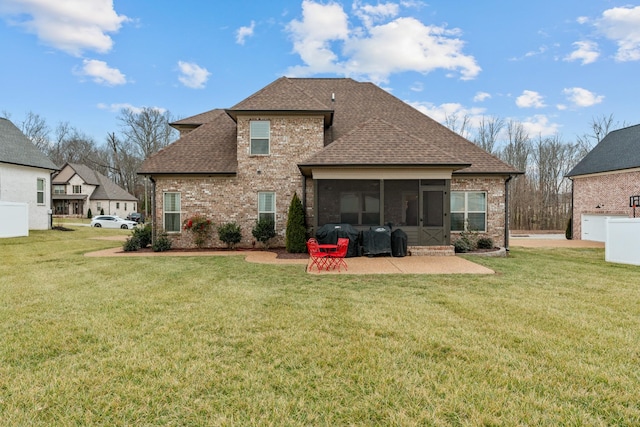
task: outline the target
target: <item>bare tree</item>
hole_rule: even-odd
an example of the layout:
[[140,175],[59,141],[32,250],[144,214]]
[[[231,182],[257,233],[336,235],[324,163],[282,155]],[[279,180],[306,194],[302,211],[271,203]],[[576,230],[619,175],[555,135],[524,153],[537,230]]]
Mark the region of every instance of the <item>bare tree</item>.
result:
[[457,133],[461,136],[465,138],[469,138],[470,117],[466,114],[460,118],[459,118],[458,114],[454,114],[450,115],[445,115],[445,126],[451,130]]
[[122,109],[118,118],[122,126],[122,132],[127,142],[131,143],[135,150],[138,157],[145,159],[170,143],[176,138],[177,132],[168,124],[173,120],[169,112],[161,112],[159,109],[146,107],[136,113],[130,109]]
[[618,121],[614,123],[614,117],[612,113],[608,116],[603,115],[598,117],[593,117],[591,123],[590,122],[591,133],[586,133],[581,136],[577,136],[577,143],[580,159],[587,155],[610,131],[620,128],[621,126]]
[[[94,140],[92,138],[76,129],[67,122],[60,122],[55,130],[55,136],[53,141],[46,152],[51,160],[59,166],[63,166],[66,163],[78,163],[87,165],[95,169],[97,165],[100,165],[99,156],[99,151]],[[104,170],[96,169],[102,173]]]
[[477,134],[474,139],[474,143],[490,153],[495,154],[496,150],[496,145],[501,131],[504,126],[504,120],[496,116],[492,116],[488,118],[483,117],[479,125]]
[[49,147],[49,136],[50,130],[44,118],[39,115],[32,112],[28,112],[25,119],[21,122],[21,130],[31,141],[35,145],[43,152],[47,152]]

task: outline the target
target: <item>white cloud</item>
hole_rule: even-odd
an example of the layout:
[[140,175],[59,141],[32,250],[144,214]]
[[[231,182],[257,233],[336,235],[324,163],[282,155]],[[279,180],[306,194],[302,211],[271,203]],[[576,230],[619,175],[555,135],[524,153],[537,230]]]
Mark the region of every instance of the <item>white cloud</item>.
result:
[[427,103],[404,101],[426,115],[442,124],[446,124],[447,122],[456,118],[458,126],[465,118],[468,120],[467,127],[476,127],[481,121],[485,114],[486,109],[477,107],[469,108],[465,107],[461,104],[457,103],[444,103],[437,106],[431,103]]
[[411,90],[415,92],[422,92],[424,89],[424,84],[421,82],[414,82],[410,89]]
[[578,23],[581,24],[585,24],[589,22],[591,20],[587,17],[585,16],[581,16],[576,19],[577,24]]
[[633,7],[617,7],[610,9],[604,11],[601,18],[597,20],[596,27],[608,38],[616,42],[618,46],[618,50],[616,56],[617,60],[623,62],[640,60],[640,5]]
[[250,26],[246,27],[241,27],[237,30],[236,35],[236,43],[244,46],[245,40],[248,37],[254,36],[253,35],[255,27],[255,21],[251,21],[251,22]]
[[491,98],[491,94],[490,94],[486,92],[477,92],[473,99],[474,102],[482,102],[486,100]]
[[597,95],[590,91],[582,88],[576,87],[563,89],[563,93],[567,96],[567,98],[574,106],[579,107],[589,107],[599,103],[605,98],[601,95]]
[[570,54],[563,59],[566,61],[572,61],[581,60],[583,65],[595,62],[598,58],[600,54],[598,50],[598,46],[597,43],[590,41],[579,41],[571,44],[577,48]]
[[522,95],[516,98],[516,105],[521,108],[539,108],[546,107],[543,100],[543,96],[536,91],[524,90]]
[[98,60],[91,60],[85,59],[81,70],[74,71],[77,75],[90,77],[95,83],[110,86],[122,85],[127,83],[126,76],[117,69],[109,67],[106,62]]
[[[100,103],[96,105],[98,109],[105,110],[112,112],[117,113],[125,109],[137,114],[141,113],[146,107],[138,107],[128,103],[114,103],[110,104]],[[151,109],[155,110],[162,114],[168,111],[164,108],[158,107],[151,107]]]
[[28,0],[3,0],[0,4],[0,14],[8,16],[11,24],[22,27],[29,32],[35,34],[42,43],[76,56],[80,56],[85,51],[93,51],[101,53],[109,52],[114,44],[108,33],[117,33],[123,23],[129,20],[126,16],[117,14],[114,8],[112,0]]
[[204,87],[211,73],[205,68],[201,67],[195,63],[179,61],[178,65],[181,75],[177,78],[181,83],[190,88],[197,89],[205,88]]
[[332,2],[325,5],[309,0],[304,0],[302,4],[303,13],[302,20],[292,20],[287,28],[294,42],[293,49],[300,57],[305,65],[290,68],[288,75],[303,76],[329,72],[352,76],[364,76],[378,84],[387,82],[390,74],[411,71],[426,73],[439,69],[458,72],[462,80],[474,79],[481,70],[474,57],[463,53],[464,42],[460,38],[460,30],[426,25],[414,18],[400,17],[385,23],[378,23],[395,17],[399,11],[389,3],[368,7],[356,5],[356,14],[365,26],[349,29],[349,18],[340,4]]
[[525,130],[531,137],[542,136],[549,136],[554,135],[559,133],[560,125],[556,123],[550,123],[549,118],[544,115],[535,115],[532,117],[527,118],[521,122]]

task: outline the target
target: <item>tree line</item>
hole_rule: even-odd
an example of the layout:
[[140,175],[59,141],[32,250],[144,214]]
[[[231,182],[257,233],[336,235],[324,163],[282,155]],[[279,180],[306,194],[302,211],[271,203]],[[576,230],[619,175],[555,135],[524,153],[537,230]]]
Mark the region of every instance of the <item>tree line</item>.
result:
[[[575,141],[564,141],[559,134],[551,136],[531,136],[521,122],[503,119],[496,116],[484,117],[474,126],[468,116],[459,117],[454,115],[446,117],[444,125],[524,173],[513,178],[510,187],[509,210],[511,229],[532,230],[564,230],[571,215],[571,182],[565,176],[606,134],[625,125],[615,122],[613,115],[596,117],[589,124],[588,132],[576,137]],[[148,157],[174,141],[178,136],[177,131],[168,124],[175,120],[169,112],[151,108],[143,108],[138,111],[123,109],[118,116],[119,132],[108,133],[102,145],[67,122],[62,122],[52,129],[40,115],[29,112],[23,121],[17,124],[26,136],[57,165],[61,167],[67,163],[82,163],[103,174],[141,200],[141,210],[148,212],[148,196],[143,178],[136,174],[141,164]]]
[[611,131],[626,126],[615,122],[613,115],[594,117],[589,125],[589,131],[576,137],[575,141],[564,141],[560,135],[544,136],[531,136],[521,122],[503,119],[495,116],[481,118],[476,126],[471,126],[469,116],[460,117],[452,116],[446,118],[445,125],[495,156],[525,173],[512,179],[510,186],[509,211],[511,230],[564,230],[571,215],[572,191],[571,182],[566,176],[576,164],[584,158],[589,151]]
[[[148,214],[148,195],[143,177],[136,175],[143,161],[148,157],[174,141],[178,136],[178,132],[168,124],[175,120],[169,112],[147,107],[138,110],[122,109],[117,117],[119,129],[106,135],[104,141],[100,143],[67,122],[60,122],[54,128],[50,127],[45,118],[33,112],[28,112],[22,121],[15,123],[30,140],[60,168],[68,163],[83,164],[104,175],[136,197],[140,200],[140,209]],[[10,118],[6,111],[3,116]]]

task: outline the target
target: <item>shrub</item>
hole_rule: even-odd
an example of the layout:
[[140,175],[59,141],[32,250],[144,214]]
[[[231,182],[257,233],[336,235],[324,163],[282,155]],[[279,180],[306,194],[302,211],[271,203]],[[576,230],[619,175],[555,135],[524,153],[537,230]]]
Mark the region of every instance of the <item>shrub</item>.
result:
[[275,229],[275,224],[273,219],[267,218],[256,220],[256,224],[252,230],[252,234],[257,240],[263,244],[265,248],[268,248],[268,241],[276,236]]
[[471,243],[468,238],[464,237],[460,237],[459,239],[455,241],[454,245],[454,249],[456,253],[462,253],[469,252],[473,250],[473,247]]
[[137,227],[133,229],[132,235],[139,240],[140,248],[145,248],[151,244],[152,236],[152,228],[150,223],[149,223],[141,227]]
[[477,240],[477,248],[480,249],[492,249],[496,246],[494,246],[494,240],[489,237],[482,237]]
[[88,219],[92,219],[92,215],[93,217],[92,212],[90,207],[88,210],[87,217]]
[[572,240],[572,218],[569,218],[565,232],[565,236],[567,240]]
[[198,248],[204,247],[213,226],[212,221],[203,216],[198,214],[194,216],[185,220],[183,224],[183,229],[194,233],[194,242]]
[[306,250],[306,230],[304,212],[303,206],[301,200],[298,198],[297,193],[294,193],[289,209],[286,230],[285,244],[287,252],[294,253],[304,253]]
[[162,252],[171,249],[171,244],[172,246],[171,240],[166,233],[162,233],[155,239],[157,240],[153,243],[152,250],[155,252]]
[[100,215],[104,215],[104,210],[105,209],[101,208],[100,213]]
[[141,248],[139,239],[135,236],[130,236],[132,237],[127,238],[123,245],[123,249],[125,252],[136,251]]
[[242,239],[241,228],[236,222],[230,222],[232,223],[227,223],[218,227],[217,231],[219,236],[219,239],[226,244],[229,249],[233,248],[235,244],[239,243]]

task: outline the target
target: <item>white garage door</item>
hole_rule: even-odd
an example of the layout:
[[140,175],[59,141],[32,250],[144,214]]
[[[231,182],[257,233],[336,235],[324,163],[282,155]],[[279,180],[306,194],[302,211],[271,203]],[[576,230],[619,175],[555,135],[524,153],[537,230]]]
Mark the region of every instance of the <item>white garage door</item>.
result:
[[605,242],[606,238],[606,218],[626,218],[626,216],[604,215],[588,215],[582,214],[581,229],[582,230],[581,239],[600,242]]

